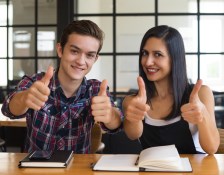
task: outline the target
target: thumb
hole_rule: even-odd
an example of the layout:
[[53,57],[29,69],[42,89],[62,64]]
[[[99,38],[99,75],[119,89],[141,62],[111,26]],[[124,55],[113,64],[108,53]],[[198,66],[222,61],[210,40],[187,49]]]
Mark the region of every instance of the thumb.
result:
[[49,83],[51,78],[52,78],[53,74],[53,70],[54,70],[52,66],[49,66],[47,71],[44,76],[41,80],[44,84],[48,86]]
[[202,80],[198,80],[196,84],[194,86],[192,92],[191,92],[189,101],[191,102],[195,102],[199,97],[198,98],[198,93],[202,85]]
[[100,90],[98,94],[100,96],[107,96],[107,91],[106,93],[107,87],[107,80],[103,80],[100,86]]
[[139,98],[140,96],[141,100],[142,98],[145,104],[147,99],[146,98],[146,93],[145,84],[142,78],[142,77],[139,76],[137,79],[138,87],[139,87],[138,96]]

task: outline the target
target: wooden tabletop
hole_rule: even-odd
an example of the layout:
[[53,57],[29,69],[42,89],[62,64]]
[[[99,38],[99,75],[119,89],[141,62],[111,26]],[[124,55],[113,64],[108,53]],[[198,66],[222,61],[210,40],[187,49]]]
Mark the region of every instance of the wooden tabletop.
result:
[[[1,126],[5,126],[20,127],[26,127],[26,118],[18,119],[11,119],[7,117],[2,114],[1,109],[0,111],[0,128]],[[0,106],[0,110],[2,106],[2,105],[1,103]]]
[[20,127],[26,127],[27,123],[26,125],[26,118],[16,119],[11,119],[5,116],[1,113],[0,114],[0,126],[5,126]]
[[[24,174],[31,175],[43,174],[54,175],[107,175],[140,175],[147,174],[144,172],[106,172],[92,171],[91,167],[91,163],[95,162],[100,158],[101,154],[74,154],[74,156],[67,168],[18,168],[18,162],[28,154],[24,153],[0,153],[0,174],[5,175],[20,175]],[[192,175],[190,174],[199,175],[219,175],[224,174],[224,154],[216,154],[212,156],[204,154],[196,154],[194,155],[181,155],[181,157],[189,157],[193,169],[193,173],[172,173],[172,175]],[[163,175],[167,174],[171,175],[171,173],[160,173],[146,172],[151,175],[157,174],[155,175]]]

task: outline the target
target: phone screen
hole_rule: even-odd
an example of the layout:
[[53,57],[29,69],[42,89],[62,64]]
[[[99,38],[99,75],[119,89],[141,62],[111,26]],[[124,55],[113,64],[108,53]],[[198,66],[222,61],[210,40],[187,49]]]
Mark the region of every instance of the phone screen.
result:
[[40,159],[45,160],[50,159],[51,156],[53,152],[48,150],[49,151],[37,150],[33,152],[29,157],[29,159],[37,160]]

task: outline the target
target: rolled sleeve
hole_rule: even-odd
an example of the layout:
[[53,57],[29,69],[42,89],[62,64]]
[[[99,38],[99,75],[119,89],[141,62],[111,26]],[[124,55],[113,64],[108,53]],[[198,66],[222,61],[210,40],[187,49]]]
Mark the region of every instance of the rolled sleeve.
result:
[[106,127],[104,123],[100,122],[100,125],[103,131],[107,132],[105,133],[113,134],[117,133],[123,130],[123,124],[124,116],[122,112],[119,108],[116,109],[118,109],[120,113],[121,123],[119,127],[117,128],[112,130]]
[[5,116],[10,118],[11,119],[15,119],[24,118],[26,115],[25,114],[18,116],[13,115],[10,111],[9,107],[9,103],[10,101],[17,92],[16,91],[12,93],[8,95],[8,96],[4,102],[3,103],[1,110],[3,115],[5,115]]
[[11,119],[15,119],[22,118],[26,117],[26,113],[22,115],[16,116],[11,113],[9,108],[9,104],[11,100],[14,96],[17,93],[23,91],[27,89],[33,84],[34,80],[32,78],[25,76],[23,78],[18,84],[16,88],[13,92],[9,93],[7,97],[5,99],[2,106],[1,110],[3,115],[4,115],[10,118]]

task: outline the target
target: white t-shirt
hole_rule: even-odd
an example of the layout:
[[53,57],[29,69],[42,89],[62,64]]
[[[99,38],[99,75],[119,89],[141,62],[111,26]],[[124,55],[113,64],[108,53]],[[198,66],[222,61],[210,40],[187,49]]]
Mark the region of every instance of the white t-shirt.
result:
[[[145,115],[145,123],[148,124],[149,124],[153,126],[163,126],[168,125],[174,123],[178,121],[180,121],[181,117],[182,116],[179,116],[173,119],[167,120],[154,119],[147,115],[146,117]],[[199,142],[199,138],[198,129],[197,125],[189,123],[189,127],[194,143],[196,150],[196,151],[200,152],[205,153],[205,152],[202,148]]]

